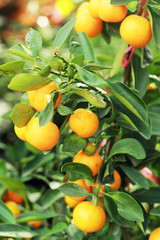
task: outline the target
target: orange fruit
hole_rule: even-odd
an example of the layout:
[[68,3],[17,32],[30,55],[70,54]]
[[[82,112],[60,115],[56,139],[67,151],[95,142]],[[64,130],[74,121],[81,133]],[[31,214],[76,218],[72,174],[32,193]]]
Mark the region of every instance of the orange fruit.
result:
[[148,44],[152,37],[152,31],[150,22],[145,18],[141,16],[135,15],[129,15],[123,20],[120,26],[120,34],[124,41],[128,43],[130,45],[136,48],[140,48],[145,46]]
[[[121,179],[120,175],[117,170],[114,170],[114,174],[113,172],[115,182],[111,185],[108,185],[108,187],[113,188],[111,189],[118,190],[120,188],[121,184]],[[94,187],[99,188],[99,184],[97,183],[93,183],[92,187]],[[104,187],[106,186],[102,185],[101,184],[101,189],[104,193]],[[103,193],[99,191],[99,194],[102,195],[103,195]]]
[[22,197],[18,194],[10,190],[8,190],[5,195],[3,199],[3,201],[6,201],[4,202],[8,201],[12,201],[18,204],[20,204],[24,202],[24,198]]
[[[80,179],[75,181],[70,181],[68,182],[73,183],[78,185],[85,189],[89,192],[93,191],[92,190],[92,187],[91,186],[87,186],[84,180],[85,179]],[[88,196],[78,197],[71,197],[70,195],[70,198],[77,201],[81,201],[85,200]]]
[[34,221],[28,221],[27,224],[32,226],[32,228],[40,228],[38,227],[42,226],[42,221],[38,220]]
[[101,166],[103,162],[103,161],[101,157],[98,153],[96,153],[90,156],[86,155],[85,155],[83,151],[79,151],[81,152],[78,152],[75,156],[73,160],[73,162],[76,162],[81,163],[87,165],[90,169],[92,173],[93,176],[97,175],[97,173],[98,173]]
[[106,217],[104,209],[100,206],[99,205],[95,206],[93,202],[89,201],[85,201],[80,203],[74,208],[73,215],[73,219],[76,226],[81,230],[87,232],[95,232],[101,229],[103,226],[105,222]]
[[99,18],[99,14],[98,11],[100,3],[101,0],[90,0],[88,7],[89,11],[92,16],[92,17],[97,18]]
[[17,204],[15,202],[11,201],[7,201],[6,203],[5,201],[5,204],[10,210],[16,219],[20,214],[20,211]]
[[152,90],[156,89],[156,84],[155,83],[151,83],[147,86],[147,90]]
[[28,142],[32,145],[38,149],[43,151],[48,150],[54,147],[58,141],[59,139],[59,130],[57,126],[53,123],[52,122],[48,122],[45,126],[41,127],[39,125],[39,119],[40,118],[36,117],[30,120],[26,126],[26,137]]
[[124,5],[113,5],[109,2],[111,2],[111,0],[101,0],[99,5],[98,12],[99,16],[103,21],[108,22],[118,22],[122,21],[125,17],[127,13],[127,7]]
[[[36,90],[28,91],[28,97],[29,101],[33,108],[34,108],[39,112],[41,112],[44,108],[50,101],[51,100],[51,96],[50,93],[55,90],[58,90],[58,86],[53,82],[52,82],[47,85],[43,87]],[[61,101],[61,97],[62,98],[60,91],[59,94],[59,95],[55,105],[54,108],[55,109],[57,108]]]
[[77,33],[78,32],[85,32],[88,37],[95,37],[99,35],[102,31],[103,27],[103,23],[101,19],[97,19],[91,16],[89,10],[84,10],[86,11],[82,11],[77,14],[77,19],[75,24],[74,27]]
[[66,204],[72,208],[73,208],[78,205],[81,201],[77,201],[77,200],[72,198],[69,196],[65,196],[65,200]]
[[27,141],[26,138],[26,126],[19,128],[15,125],[14,128],[15,133],[19,139],[24,140],[22,141]]
[[152,232],[149,237],[149,240],[159,240],[160,238],[160,227],[157,228],[153,231]]
[[78,8],[76,13],[77,15],[82,12],[87,11],[88,11],[88,9],[89,3],[87,2],[85,2],[81,4]]
[[99,125],[99,121],[98,118],[95,113],[91,112],[90,110],[86,109],[78,108],[80,109],[76,109],[73,114],[72,113],[69,119],[69,125],[73,132],[74,132],[79,136],[85,138],[87,138],[93,135],[97,130]]

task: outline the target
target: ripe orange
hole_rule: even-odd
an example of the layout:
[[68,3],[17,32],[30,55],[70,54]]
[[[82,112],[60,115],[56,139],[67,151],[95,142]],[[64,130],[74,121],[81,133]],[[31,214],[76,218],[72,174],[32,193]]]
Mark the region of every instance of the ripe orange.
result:
[[[29,101],[33,108],[34,108],[39,112],[41,112],[46,105],[50,102],[51,98],[51,97],[50,93],[55,90],[58,90],[58,86],[53,82],[52,82],[47,85],[41,88],[36,90],[28,91],[28,97]],[[60,103],[62,97],[60,92],[59,91],[59,96],[54,107],[54,109],[56,109]]]
[[92,17],[97,18],[99,18],[99,14],[98,11],[100,3],[100,0],[90,0],[88,7],[89,11],[92,16]]
[[81,152],[78,152],[75,156],[73,160],[73,162],[76,162],[81,163],[87,165],[90,169],[92,173],[93,176],[97,175],[98,172],[103,162],[102,158],[101,157],[98,153],[96,153],[91,156],[85,155],[83,151],[79,151]]
[[129,16],[125,18],[122,22],[120,26],[120,34],[124,41],[128,43],[130,45],[136,48],[140,48],[145,46],[148,44],[152,37],[152,31],[150,22],[145,18],[141,16],[135,15],[129,15]]
[[[121,179],[120,175],[117,170],[114,170],[114,174],[113,172],[115,182],[111,185],[108,185],[108,187],[113,188],[111,189],[118,190],[120,188],[121,184]],[[97,183],[93,183],[92,187],[94,187],[99,188],[99,184]],[[101,189],[104,193],[104,187],[106,186],[102,185],[101,184]],[[103,193],[99,191],[99,194],[102,195],[103,195]]]
[[16,193],[11,191],[12,190],[8,190],[5,195],[3,199],[3,201],[7,202],[8,201],[12,201],[18,204],[20,204],[24,202],[24,198],[20,196],[20,195]]
[[85,201],[80,203],[74,208],[73,215],[73,219],[76,226],[81,230],[87,232],[95,232],[101,229],[103,226],[105,222],[106,217],[104,209],[100,206],[95,206],[93,202],[87,201]]
[[77,15],[82,12],[84,11],[88,11],[88,9],[89,3],[87,2],[83,2],[78,8],[76,13]]
[[147,86],[147,90],[152,90],[156,89],[156,84],[155,83],[151,83]]
[[57,126],[54,123],[50,122],[45,125],[46,126],[40,127],[39,126],[39,118],[37,117],[33,118],[32,118],[26,126],[26,137],[28,142],[32,145],[38,149],[43,151],[48,150],[54,147],[58,141],[59,137],[59,130]]
[[160,227],[157,228],[153,231],[152,232],[149,237],[149,240],[159,240],[160,238]]
[[19,138],[24,141],[28,141],[26,139],[26,126],[19,128],[15,125],[14,128],[15,133],[17,136]]
[[99,121],[98,118],[95,113],[91,112],[90,110],[86,109],[78,108],[80,109],[76,109],[73,114],[72,113],[69,119],[69,125],[72,130],[73,131],[79,136],[85,138],[87,138],[93,135],[97,130],[99,125]]
[[73,208],[78,205],[81,201],[78,201],[68,196],[65,196],[65,200],[66,204],[72,208]]
[[27,224],[32,226],[32,228],[40,228],[38,227],[42,226],[42,221],[38,220],[34,221],[28,221]]
[[74,27],[77,33],[78,32],[85,32],[88,37],[94,37],[98,36],[101,32],[103,28],[103,23],[101,19],[97,19],[91,16],[91,13],[90,15],[89,10],[85,10],[87,11],[80,11],[77,15],[77,19],[75,24]]
[[111,0],[102,0],[99,5],[98,12],[99,16],[103,21],[108,22],[118,22],[122,21],[125,17],[127,13],[127,7],[124,5],[113,5],[109,2],[111,2]]
[[[92,190],[92,187],[91,186],[87,186],[84,180],[85,179],[80,179],[78,180],[70,182],[72,181],[70,181],[68,182],[76,184],[87,190],[89,192],[93,191]],[[81,201],[85,200],[88,196],[78,197],[71,197],[70,195],[70,198],[77,201]]]
[[5,204],[10,210],[16,219],[20,214],[20,211],[17,204],[15,202],[11,201],[7,201],[6,203],[5,201]]

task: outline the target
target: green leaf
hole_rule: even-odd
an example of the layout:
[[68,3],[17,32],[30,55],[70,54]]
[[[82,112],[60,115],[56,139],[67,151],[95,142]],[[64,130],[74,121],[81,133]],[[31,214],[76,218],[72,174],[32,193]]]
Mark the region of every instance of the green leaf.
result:
[[113,199],[117,205],[117,209],[119,213],[122,217],[127,219],[131,221],[138,221],[143,222],[144,220],[143,213],[142,209],[135,199],[133,198],[129,195],[125,193],[116,191],[117,192],[110,192],[106,194],[105,192],[105,194],[109,197]]
[[123,41],[120,46],[115,58],[114,57],[113,68],[111,71],[109,75],[111,76],[109,77],[113,77],[114,76],[122,69],[121,60],[124,54],[124,52],[127,48],[127,43]]
[[111,4],[116,5],[121,5],[126,4],[133,1],[134,0],[111,0]]
[[46,193],[42,195],[42,199],[41,200],[43,208],[44,209],[48,208],[49,207],[53,205],[51,204],[53,204],[58,200],[63,197],[64,197],[64,194],[60,191],[57,189],[54,190],[50,189],[46,192]]
[[160,134],[160,124],[159,126],[160,118],[160,104],[156,104],[152,105],[148,107],[149,115],[151,120],[152,126],[152,135],[154,135],[159,136]]
[[110,96],[111,99],[115,108],[121,115],[121,116],[125,118],[132,127],[147,139],[150,139],[151,135],[151,129],[150,120],[148,115],[148,111],[146,106],[142,100],[141,98],[140,98],[132,91],[126,86],[120,82],[112,83],[108,81],[107,82],[109,86],[109,91],[115,96]]
[[141,64],[142,68],[144,68],[148,66],[152,63],[153,59],[152,53],[151,53],[149,48],[147,45],[140,50],[142,50],[141,59]]
[[36,156],[37,157],[33,159],[33,160],[26,164],[22,174],[23,176],[27,176],[40,167],[46,164],[54,159],[54,153],[50,153],[46,155],[42,155]]
[[73,197],[79,197],[88,196],[90,193],[85,189],[78,185],[74,183],[66,183],[62,185],[58,188],[58,189],[64,193],[65,195]]
[[113,67],[111,66],[103,66],[90,64],[89,65],[85,65],[84,68],[87,70],[92,71],[96,71],[108,69],[113,69]]
[[6,161],[0,158],[0,176],[2,177],[6,177],[8,175],[8,171],[6,165]]
[[62,116],[66,116],[72,114],[73,112],[74,111],[70,108],[61,104],[59,104],[57,108],[58,113]]
[[142,145],[138,140],[131,138],[124,138],[126,139],[122,139],[116,142],[113,146],[110,152],[109,157],[111,157],[117,154],[128,154],[135,157],[137,159],[144,159],[146,156],[146,154]]
[[42,39],[40,33],[35,30],[32,28],[30,28],[26,36],[25,41],[26,44],[28,48],[31,52],[34,58],[36,58],[42,46]]
[[44,108],[40,114],[39,117],[39,126],[42,127],[46,125],[50,120],[51,122],[54,112],[54,107],[52,99]]
[[74,63],[80,66],[82,66],[84,62],[84,56],[85,55],[81,54],[76,56],[72,59],[71,63]]
[[58,214],[52,211],[45,211],[47,212],[43,211],[44,212],[30,211],[31,212],[27,211],[29,212],[23,213],[15,220],[19,223],[22,223],[30,221],[33,221],[46,219],[56,217],[58,216]]
[[147,68],[142,68],[141,65],[141,59],[136,55],[134,55],[133,57],[132,66],[133,64],[134,77],[135,83],[135,87],[138,91],[138,96],[143,97],[146,91],[147,85],[148,87],[149,77],[149,73]]
[[120,166],[123,171],[132,181],[146,189],[149,189],[149,185],[147,179],[137,170],[135,168],[124,165],[121,164]]
[[106,82],[101,78],[99,77],[95,74],[83,68],[78,65],[74,64],[74,65],[76,68],[80,77],[81,81],[88,85],[93,87],[108,88],[108,86],[107,82]]
[[79,34],[78,32],[79,37],[82,47],[84,55],[85,55],[85,59],[89,62],[95,62],[95,58],[93,49],[91,44],[88,38],[85,33],[80,32]]
[[116,203],[113,200],[113,199],[107,196],[104,196],[104,203],[107,211],[113,221],[117,224],[123,227],[132,228],[134,227],[134,222],[132,221],[127,220],[127,219],[122,217],[118,212]]
[[19,178],[11,177],[0,177],[0,184],[1,184],[7,188],[7,189],[11,190],[16,193],[20,195],[25,198],[26,198],[26,187],[21,181]]
[[126,6],[128,10],[134,13],[138,8],[139,4],[138,1],[132,1],[128,3],[127,2]]
[[15,218],[12,213],[4,203],[0,200],[0,220],[2,220],[4,222],[14,224],[16,223]]
[[160,5],[159,4],[155,5],[149,4],[148,5],[153,11],[159,15],[160,15]]
[[160,206],[158,206],[150,210],[149,214],[152,215],[156,216],[160,216]]
[[115,240],[121,240],[121,234],[122,236],[121,231],[120,225],[119,227],[117,224],[111,223],[106,234],[105,239],[106,240],[112,240],[110,239]]
[[38,233],[29,229],[29,228],[19,225],[11,224],[0,224],[0,235],[1,237],[5,237],[22,238],[31,238],[37,235],[38,235]]
[[107,104],[104,100],[103,98],[99,93],[99,95],[95,92],[92,91],[91,93],[90,91],[79,88],[71,88],[73,91],[73,93],[78,95],[86,99],[89,103],[98,108],[104,108],[108,105]]
[[30,56],[31,52],[25,47],[21,44],[19,43],[15,45],[11,48],[7,50],[9,52],[13,54],[24,58],[29,60],[33,61],[35,60],[31,57],[33,56]]
[[9,75],[7,76],[13,75],[18,72],[24,70],[24,66],[26,62],[24,61],[14,61],[12,62],[6,63],[2,65],[0,65],[0,75]]
[[20,128],[25,126],[28,123],[35,113],[36,112],[35,109],[30,106],[26,104],[20,103],[19,103],[15,105],[12,112],[10,116],[13,122],[16,126]]
[[26,73],[22,73],[13,77],[9,85],[8,84],[8,88],[12,90],[26,92],[24,91],[34,90],[38,89],[50,83],[51,81],[51,79],[48,79],[37,75],[33,75]]
[[60,29],[56,35],[53,46],[53,48],[54,50],[57,46],[60,49],[63,44],[69,35],[74,26],[75,22],[76,22],[76,18],[75,18],[73,19],[72,19],[68,22],[61,28]]
[[87,140],[84,138],[79,137],[79,136],[74,133],[71,133],[70,135],[65,138],[63,148],[62,150],[65,152],[77,152],[83,149],[87,144]]
[[136,200],[141,202],[156,203],[160,203],[160,188],[156,187],[153,187],[148,190],[144,189],[142,189],[138,190],[131,193],[131,196],[135,198]]
[[93,177],[91,171],[89,167],[83,164],[79,163],[72,162],[70,163],[65,163],[62,167],[61,171],[63,172],[70,173],[70,181],[75,181],[79,179],[83,179],[81,178],[87,179],[91,181],[93,181]]
[[160,48],[160,33],[159,29],[160,23],[160,15],[158,15],[152,8],[148,8],[150,9],[153,20],[153,35],[158,48]]
[[58,233],[62,231],[63,231],[68,228],[68,225],[66,223],[62,222],[58,222],[57,224],[50,229],[47,233],[46,235],[45,233],[45,237],[51,236],[53,234]]

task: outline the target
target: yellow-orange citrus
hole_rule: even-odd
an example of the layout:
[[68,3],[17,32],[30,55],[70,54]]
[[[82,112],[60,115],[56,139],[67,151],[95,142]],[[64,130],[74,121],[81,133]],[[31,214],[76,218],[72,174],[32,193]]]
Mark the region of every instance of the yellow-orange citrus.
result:
[[26,137],[28,142],[32,145],[38,149],[43,151],[48,150],[54,147],[58,141],[59,137],[59,130],[55,123],[49,122],[44,126],[42,127],[39,126],[39,119],[40,118],[36,117],[30,120],[26,126]]
[[77,15],[82,12],[87,11],[88,11],[88,7],[89,3],[87,2],[85,2],[81,4],[78,8],[76,13]]
[[160,227],[157,228],[153,231],[152,232],[149,237],[149,240],[159,240],[160,238]]
[[95,232],[101,229],[103,226],[105,222],[106,217],[104,209],[100,206],[99,205],[95,206],[93,202],[87,201],[85,201],[80,203],[74,208],[73,215],[73,219],[76,226],[81,230],[87,232]]
[[11,201],[7,201],[6,203],[5,201],[5,204],[10,210],[16,219],[20,214],[20,211],[17,204],[15,202]]
[[81,201],[78,201],[68,196],[65,196],[65,200],[66,204],[72,208],[73,208],[78,205]]
[[38,227],[42,226],[42,221],[38,220],[34,221],[28,221],[27,224],[32,226],[32,228],[40,228]]
[[127,7],[124,5],[113,5],[111,4],[111,0],[102,0],[99,5],[98,12],[99,16],[103,21],[108,22],[118,22],[122,21],[125,17],[127,13]]
[[[121,184],[121,179],[120,175],[117,170],[114,170],[113,176],[114,174],[114,180],[115,180],[113,184],[112,185],[108,185],[108,187],[113,188],[111,189],[118,190],[120,188]],[[97,183],[93,183],[92,187],[94,187],[99,188],[99,184]],[[106,186],[103,185],[102,184],[100,189],[104,192],[104,187]],[[99,194],[102,195],[103,195],[103,193],[99,191]]]
[[91,16],[91,13],[90,15],[89,10],[85,10],[87,11],[82,11],[77,14],[77,19],[75,24],[74,27],[77,33],[78,32],[85,32],[88,37],[94,37],[98,36],[101,32],[103,28],[103,23],[101,19],[97,19]]
[[120,26],[120,34],[124,41],[128,43],[130,45],[136,48],[140,48],[145,46],[148,44],[152,37],[152,31],[150,22],[145,18],[141,16],[135,15],[129,15],[123,20]]
[[28,141],[26,139],[26,126],[19,128],[15,125],[14,128],[15,133],[17,136],[19,138],[24,141]]
[[92,17],[97,18],[99,18],[99,14],[98,11],[100,3],[101,0],[90,0],[88,7],[89,11],[92,16]]
[[73,160],[73,162],[76,162],[81,163],[87,165],[90,169],[92,173],[93,176],[97,175],[98,172],[103,162],[103,161],[101,157],[98,153],[92,154],[94,155],[89,156],[83,153],[83,151],[79,151],[81,152],[78,152],[75,156]]
[[[75,181],[70,181],[68,182],[76,184],[80,186],[89,192],[93,191],[92,190],[92,187],[91,186],[87,186],[84,180],[85,179],[80,179]],[[71,197],[70,195],[70,198],[76,200],[77,201],[81,201],[85,200],[88,196],[78,197]],[[89,196],[89,193],[88,194]]]
[[[51,96],[50,93],[55,90],[58,90],[58,86],[53,82],[52,82],[47,85],[43,87],[36,90],[28,91],[28,98],[30,103],[33,107],[34,108],[39,112],[41,112],[44,108],[50,101],[51,100]],[[55,105],[54,108],[55,109],[57,108],[61,101],[61,97],[62,98],[60,91],[59,94],[59,95]]]
[[151,83],[147,86],[147,90],[152,90],[156,89],[156,84],[155,83]]
[[99,125],[99,121],[98,118],[95,113],[91,112],[90,110],[86,109],[78,108],[80,109],[76,109],[73,114],[72,113],[69,119],[69,125],[72,130],[73,131],[79,136],[85,138],[87,138],[93,135],[97,130]]
[[8,190],[3,198],[3,201],[7,202],[8,201],[12,201],[18,204],[20,204],[24,202],[24,198],[18,194],[10,190]]

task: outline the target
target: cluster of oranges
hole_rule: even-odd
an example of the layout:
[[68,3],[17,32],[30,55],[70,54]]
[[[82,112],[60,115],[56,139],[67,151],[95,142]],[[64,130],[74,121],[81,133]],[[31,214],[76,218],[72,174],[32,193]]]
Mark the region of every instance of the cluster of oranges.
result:
[[126,17],[127,13],[127,7],[124,5],[112,5],[110,0],[90,0],[89,4],[86,2],[81,4],[78,9],[76,15],[77,19],[75,25],[75,30],[78,32],[85,32],[88,37],[94,37],[98,36],[101,32],[103,28],[103,21],[106,22],[113,23],[122,22],[120,26],[120,34],[123,40],[133,47],[138,48],[143,47],[148,44],[152,37],[152,31],[150,22],[144,17],[133,14]]
[[[19,128],[15,125],[15,132],[18,137],[23,141],[27,141],[32,145],[38,149],[43,151],[48,150],[49,150],[55,146],[59,139],[59,130],[57,126],[57,125],[50,121],[45,126],[41,127],[39,125],[39,117],[34,117],[28,122],[26,126]],[[51,92],[58,90],[58,86],[53,82],[52,82],[47,85],[43,87],[36,90],[30,91],[28,91],[28,97],[29,101],[33,108],[39,112],[41,112],[47,104],[51,101],[52,97]],[[54,109],[56,109],[61,101],[61,94],[59,91],[59,95],[54,107]]]
[[[87,232],[95,232],[102,228],[105,222],[106,216],[104,208],[103,196],[104,186],[100,187],[97,183],[93,183],[90,187],[86,184],[85,179],[80,179],[76,181],[72,181],[72,183],[76,184],[88,191],[88,196],[78,197],[65,196],[65,201],[69,207],[74,208],[73,215],[73,219],[76,226],[81,230]],[[91,137],[97,130],[99,125],[99,120],[96,114],[87,109],[81,109],[81,108],[74,111],[74,113],[70,116],[69,121],[69,125],[72,130],[79,136],[85,138]],[[89,148],[92,149],[91,151],[84,149],[77,153],[72,161],[74,162],[83,164],[89,167],[94,178],[98,173],[103,162],[102,158],[96,151],[94,143],[89,143]],[[92,193],[94,187],[102,189],[99,192],[99,198],[96,205],[93,201],[83,201],[88,197],[89,193]],[[118,190],[121,184],[121,179],[119,173],[114,169],[114,175],[115,183],[109,187]]]
[[[16,219],[20,214],[20,210],[18,205],[23,203],[24,202],[24,198],[18,194],[10,190],[8,190],[5,194],[3,198],[3,200],[8,209],[12,212],[13,215]],[[40,228],[38,227],[42,226],[42,221],[38,220],[34,221],[28,221],[27,224],[31,226],[33,228]]]

